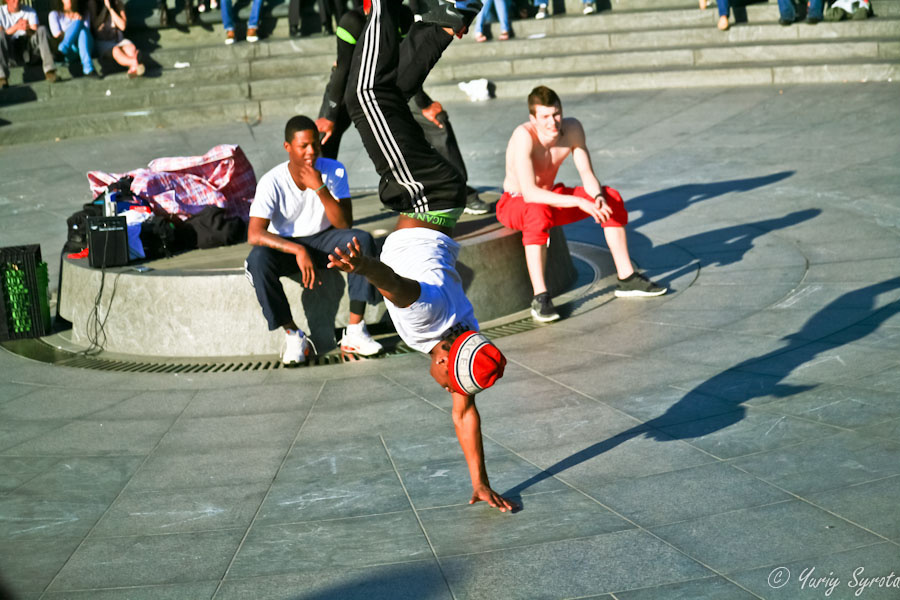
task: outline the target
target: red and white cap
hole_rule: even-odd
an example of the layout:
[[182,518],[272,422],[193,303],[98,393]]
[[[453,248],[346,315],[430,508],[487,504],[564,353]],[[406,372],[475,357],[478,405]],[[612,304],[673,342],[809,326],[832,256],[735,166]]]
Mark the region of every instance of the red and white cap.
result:
[[469,330],[458,336],[452,345],[449,354],[449,371],[451,388],[458,393],[473,395],[493,385],[503,374],[507,361],[499,349],[489,341],[487,337],[477,331]]

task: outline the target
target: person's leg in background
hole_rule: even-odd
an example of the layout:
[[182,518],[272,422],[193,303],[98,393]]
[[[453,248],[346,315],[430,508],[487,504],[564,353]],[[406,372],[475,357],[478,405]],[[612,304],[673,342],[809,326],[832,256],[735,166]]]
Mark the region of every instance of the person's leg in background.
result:
[[225,34],[225,44],[228,45],[233,44],[235,40],[234,8],[232,0],[221,0],[221,11],[222,23]]
[[248,42],[253,43],[257,42],[259,39],[258,34],[258,30],[263,0],[252,0],[251,5],[251,10],[248,21],[247,28],[247,34],[246,38]]
[[719,15],[717,26],[719,30],[724,31],[730,27],[729,20],[730,9],[729,0],[717,0],[718,15]]

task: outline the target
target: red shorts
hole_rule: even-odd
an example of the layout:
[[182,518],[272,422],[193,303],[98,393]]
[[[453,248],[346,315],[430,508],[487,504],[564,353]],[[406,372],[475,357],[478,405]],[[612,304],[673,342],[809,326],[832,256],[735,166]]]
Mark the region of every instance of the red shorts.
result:
[[[540,203],[526,203],[521,195],[504,192],[497,204],[496,209],[497,218],[505,227],[523,231],[523,245],[538,245],[547,243],[550,228],[576,222],[589,216],[578,207],[555,207]],[[628,221],[628,215],[619,191],[604,185],[601,189],[606,202],[612,210],[612,216],[603,223],[602,227],[624,227]],[[575,195],[589,200],[593,200],[582,187],[570,188],[558,183],[549,191],[565,195]]]

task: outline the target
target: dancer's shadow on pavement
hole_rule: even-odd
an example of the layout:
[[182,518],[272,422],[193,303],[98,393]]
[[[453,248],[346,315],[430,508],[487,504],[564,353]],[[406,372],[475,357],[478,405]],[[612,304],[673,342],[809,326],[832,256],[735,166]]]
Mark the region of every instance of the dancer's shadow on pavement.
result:
[[[813,315],[800,330],[783,338],[785,347],[746,360],[725,370],[696,386],[660,416],[605,440],[596,443],[550,466],[540,473],[504,492],[504,497],[521,498],[521,493],[537,483],[600,455],[631,439],[642,435],[661,442],[702,437],[724,429],[742,420],[746,414],[744,403],[752,399],[764,397],[785,398],[816,387],[812,385],[800,386],[782,383],[797,368],[813,360],[821,353],[861,339],[873,332],[884,322],[900,311],[900,300],[895,300],[880,309],[875,309],[878,296],[900,289],[900,276],[844,294]],[[766,375],[755,374],[753,367],[766,363]],[[841,332],[840,342],[828,343],[829,337]],[[662,430],[675,424],[683,424],[675,432]]]
[[[649,247],[640,252],[642,262],[653,266],[653,271],[661,268],[672,269],[660,281],[668,283],[699,268],[730,265],[742,261],[747,253],[754,248],[755,239],[772,231],[788,228],[821,215],[821,209],[807,209],[794,212],[779,218],[766,219],[722,228],[685,237],[675,241],[655,246],[648,240]],[[639,233],[632,238],[643,237]]]
[[[733,264],[742,260],[747,251],[751,250],[756,238],[771,231],[792,226],[819,215],[821,211],[817,209],[797,211],[783,217],[742,224],[684,237],[678,240],[655,246],[652,240],[638,230],[641,226],[666,218],[692,205],[729,193],[744,193],[779,182],[793,175],[795,171],[784,171],[764,176],[699,184],[687,184],[664,189],[625,200],[630,215],[637,214],[628,224],[628,246],[633,259],[652,276],[667,270],[664,278],[656,278],[661,284],[667,284],[698,267]],[[605,242],[601,226],[588,219],[564,227],[567,239],[589,243]]]
[[629,229],[634,229],[672,215],[692,205],[729,193],[744,193],[782,181],[794,175],[796,171],[783,171],[764,176],[707,183],[686,184],[660,190],[625,200],[629,213],[640,211],[641,215],[629,221]]
[[313,591],[304,591],[289,597],[289,600],[395,600],[399,598],[427,598],[446,597],[447,585],[437,567],[428,563],[417,562],[415,563],[384,565],[378,568],[372,567],[344,573],[337,571],[323,576],[330,583],[322,585],[321,578],[313,585],[302,586],[318,588]]
[[[630,236],[640,227],[668,217],[692,205],[730,193],[744,193],[779,182],[795,174],[795,171],[784,171],[764,176],[707,183],[684,184],[648,193],[632,198],[625,198],[625,204],[630,216],[628,227]],[[591,243],[603,237],[599,225],[587,219],[565,227],[567,238]]]

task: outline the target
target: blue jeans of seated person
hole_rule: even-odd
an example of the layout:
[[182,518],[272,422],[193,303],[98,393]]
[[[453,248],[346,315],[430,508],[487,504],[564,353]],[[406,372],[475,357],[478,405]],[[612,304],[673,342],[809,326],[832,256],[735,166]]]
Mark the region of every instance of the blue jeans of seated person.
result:
[[58,50],[69,61],[80,60],[83,74],[87,75],[95,70],[91,58],[93,51],[93,38],[88,27],[84,26],[84,19],[76,21],[69,26],[65,33],[63,40],[59,45]]
[[[287,298],[280,280],[280,276],[289,276],[299,272],[295,255],[282,252],[263,246],[254,246],[245,262],[245,270],[254,288],[268,325],[269,330],[275,330],[291,322],[293,318]],[[315,266],[320,269],[325,269],[328,262],[327,254],[332,252],[335,247],[345,248],[354,236],[358,239],[363,254],[367,256],[377,256],[373,238],[367,231],[353,229],[340,229],[332,227],[312,236],[288,239],[305,246]],[[376,289],[361,275],[350,273],[348,277],[348,293],[350,300],[362,301],[368,304],[376,304],[380,299]]]
[[[223,27],[225,31],[233,31],[235,27],[234,22],[234,10],[232,0],[223,0],[220,4]],[[252,0],[250,14],[247,25],[248,28],[257,28],[259,24],[259,20],[262,4],[262,0]]]
[[[778,0],[778,5],[781,19],[789,21],[796,21],[796,10],[792,0]],[[811,18],[823,20],[823,0],[809,0],[807,18]]]
[[507,0],[484,0],[483,7],[476,17],[473,28],[476,33],[482,33],[484,21],[492,6],[495,8],[500,27],[502,32],[510,32],[511,28],[508,10]]
[[730,8],[729,0],[717,0],[718,16],[729,16]]

